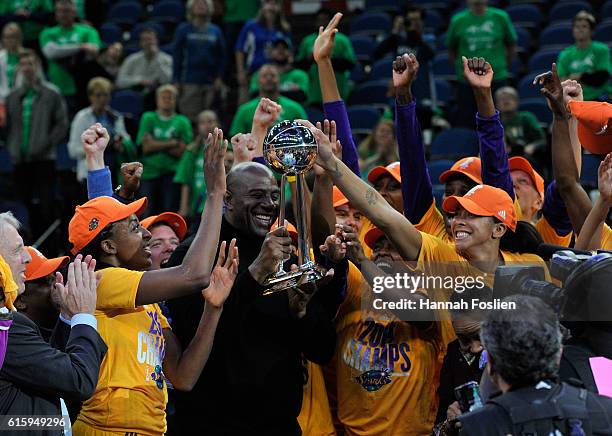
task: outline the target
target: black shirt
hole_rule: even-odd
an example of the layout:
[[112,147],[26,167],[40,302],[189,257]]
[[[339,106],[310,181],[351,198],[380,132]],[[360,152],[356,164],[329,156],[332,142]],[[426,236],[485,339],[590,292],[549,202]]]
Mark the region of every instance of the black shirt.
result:
[[[332,321],[335,311],[333,304],[326,299],[340,291],[346,275],[338,271],[331,283],[317,292],[310,302],[305,316],[299,320],[293,319],[289,312],[287,294],[282,292],[262,297],[263,289],[249,273],[248,267],[258,256],[263,240],[234,228],[223,218],[220,241],[236,238],[240,254],[239,272],[230,295],[225,303],[210,356],[194,389],[190,393],[176,392],[176,421],[179,434],[231,435],[259,434],[288,436],[301,433],[296,417],[300,412],[303,392],[304,372],[301,355],[316,363],[326,363],[333,354],[335,346],[335,329]],[[200,294],[169,300],[168,304],[173,320],[172,329],[185,349],[193,337],[202,314],[204,301]],[[179,246],[167,263],[168,267],[179,265],[193,240],[191,236]]]

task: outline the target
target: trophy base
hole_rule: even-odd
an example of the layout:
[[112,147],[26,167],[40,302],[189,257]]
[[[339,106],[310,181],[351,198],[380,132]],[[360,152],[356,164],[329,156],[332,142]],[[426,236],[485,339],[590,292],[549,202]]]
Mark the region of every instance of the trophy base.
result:
[[[264,291],[263,295],[268,295],[289,289],[296,286],[299,281],[301,280],[303,284],[313,282],[319,280],[325,276],[326,270],[313,262],[310,262],[301,266],[299,270],[295,271],[287,272],[284,274],[271,276],[271,277],[267,279],[265,285],[267,289]],[[304,280],[303,276],[306,276]]]

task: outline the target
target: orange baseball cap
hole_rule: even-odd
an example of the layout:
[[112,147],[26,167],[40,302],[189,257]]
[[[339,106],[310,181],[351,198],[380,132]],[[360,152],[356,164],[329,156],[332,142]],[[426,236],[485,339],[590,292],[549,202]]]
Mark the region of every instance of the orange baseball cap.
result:
[[165,212],[158,215],[151,216],[144,219],[139,223],[145,228],[148,229],[154,224],[159,223],[163,223],[168,225],[175,233],[181,242],[187,234],[187,225],[184,219],[178,214],[171,212]]
[[[298,233],[296,227],[289,222],[287,220],[287,230],[295,246],[296,244],[297,246],[298,237]],[[271,232],[277,228],[278,228],[278,218],[273,224],[270,229]]]
[[368,174],[368,180],[372,183],[374,183],[383,176],[388,174],[392,176],[397,182],[401,183],[400,166],[400,162],[393,162],[385,167],[383,166],[377,166],[372,169]]
[[382,237],[386,237],[385,233],[377,227],[373,227],[368,230],[364,236],[364,241],[368,247],[370,247],[373,251],[375,243]]
[[510,171],[519,170],[523,171],[528,174],[532,181],[537,191],[543,199],[545,193],[545,189],[544,180],[540,174],[536,171],[534,169],[528,160],[522,157],[517,156],[509,159],[509,167]]
[[38,279],[44,277],[57,271],[69,263],[70,258],[66,256],[48,259],[40,251],[33,247],[27,246],[26,249],[32,258],[31,262],[27,264],[25,270],[26,282]]
[[581,144],[585,149],[594,154],[606,154],[612,151],[612,107],[611,103],[590,101],[570,101],[569,106],[572,115],[578,120],[578,136]]
[[111,197],[106,196],[102,196],[91,200],[82,205],[76,207],[75,214],[70,221],[68,228],[69,234],[69,241],[74,245],[70,252],[75,255],[86,246],[109,224],[126,218],[133,214],[139,215],[146,208],[147,202],[146,196],[126,205]]
[[334,186],[333,189],[333,207],[335,208],[349,203],[349,201],[340,190],[338,187]]
[[439,176],[439,181],[444,184],[448,179],[450,177],[454,175],[464,175],[473,181],[478,184],[482,184],[481,171],[481,161],[479,157],[465,157],[454,163],[450,169],[445,171]]
[[472,214],[479,216],[490,216],[496,218],[505,224],[513,231],[516,229],[517,219],[513,202],[509,195],[504,190],[487,185],[477,185],[469,191],[462,197],[456,196],[450,196],[444,201],[442,206],[445,211],[449,213],[455,213],[460,206]]

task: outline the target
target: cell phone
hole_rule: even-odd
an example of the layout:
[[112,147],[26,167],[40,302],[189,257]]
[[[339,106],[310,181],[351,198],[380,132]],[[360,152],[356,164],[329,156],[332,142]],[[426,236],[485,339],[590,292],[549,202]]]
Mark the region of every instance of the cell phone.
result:
[[473,381],[468,382],[459,386],[454,389],[456,399],[457,399],[460,408],[463,413],[470,412],[479,408],[483,406],[483,404],[479,392],[479,386],[477,382]]

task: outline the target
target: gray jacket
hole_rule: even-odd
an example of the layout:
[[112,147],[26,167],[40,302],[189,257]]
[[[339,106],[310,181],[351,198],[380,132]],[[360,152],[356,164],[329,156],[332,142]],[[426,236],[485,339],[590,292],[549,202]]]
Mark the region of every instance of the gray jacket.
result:
[[8,133],[7,144],[13,163],[31,162],[49,160],[55,160],[57,144],[64,140],[68,131],[69,123],[66,105],[62,96],[51,87],[39,82],[34,87],[36,94],[32,106],[29,145],[27,156],[21,156],[21,148],[23,125],[23,98],[27,89],[22,86],[14,90],[7,96],[6,103]]

